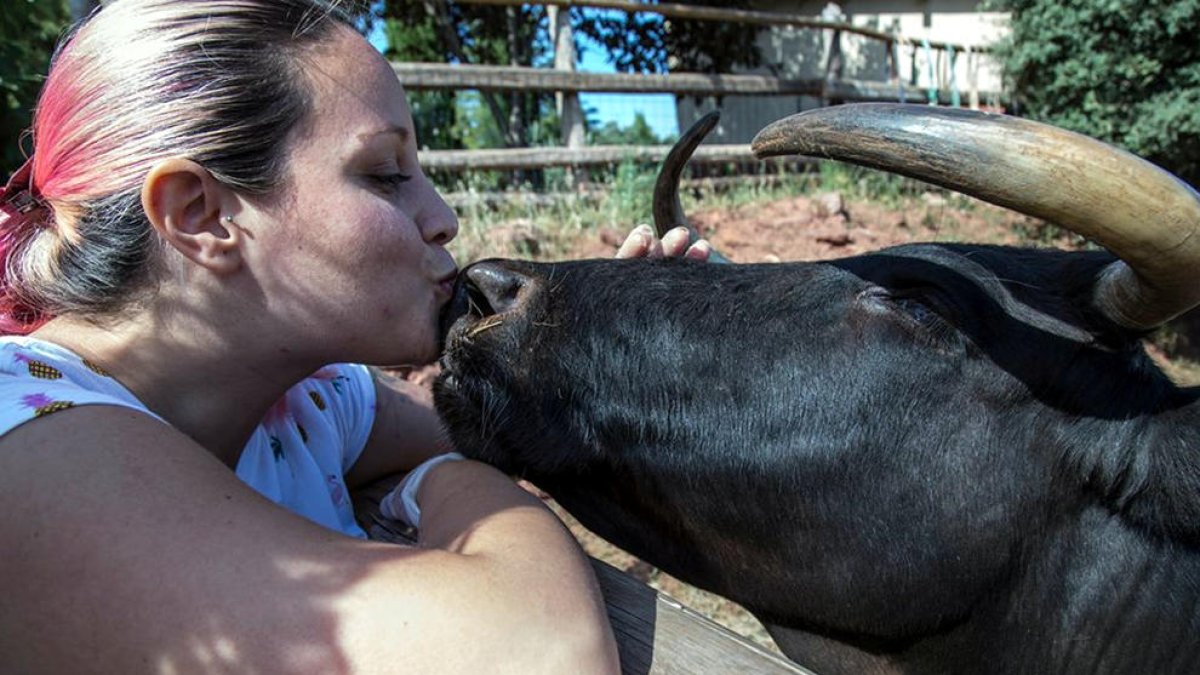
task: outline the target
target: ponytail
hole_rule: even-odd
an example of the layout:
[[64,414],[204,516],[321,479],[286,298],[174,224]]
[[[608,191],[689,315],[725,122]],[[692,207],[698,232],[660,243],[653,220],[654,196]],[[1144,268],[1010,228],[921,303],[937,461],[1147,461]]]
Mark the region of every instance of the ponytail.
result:
[[0,268],[0,333],[24,335],[34,330],[49,318],[32,303],[22,296],[13,280],[17,273],[12,262],[22,258],[22,253],[35,238],[46,228],[52,215],[37,190],[33,180],[33,159],[31,158],[15,172],[0,193],[0,261],[4,261]]

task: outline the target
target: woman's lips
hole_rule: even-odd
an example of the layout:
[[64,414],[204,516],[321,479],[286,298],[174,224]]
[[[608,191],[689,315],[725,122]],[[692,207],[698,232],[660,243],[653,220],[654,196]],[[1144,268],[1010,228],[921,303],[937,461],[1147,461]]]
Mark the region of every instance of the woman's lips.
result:
[[436,286],[436,292],[438,296],[439,304],[444,304],[453,296],[455,284],[458,275],[456,269],[441,277]]

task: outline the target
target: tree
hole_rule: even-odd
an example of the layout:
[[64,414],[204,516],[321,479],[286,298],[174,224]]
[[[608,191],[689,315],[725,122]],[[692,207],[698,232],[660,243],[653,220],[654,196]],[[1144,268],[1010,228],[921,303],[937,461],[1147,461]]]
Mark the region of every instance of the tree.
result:
[[637,112],[629,127],[621,127],[615,122],[611,120],[600,126],[589,128],[588,135],[589,144],[598,145],[659,145],[665,141],[657,136],[641,112]]
[[997,0],[998,7],[1012,11],[1011,35],[1000,48],[1006,73],[1026,115],[1119,145],[1169,170],[1195,186],[1200,185],[1200,39],[1200,0]]
[[[374,5],[373,19],[385,21],[390,44],[388,56],[399,61],[547,66],[553,61],[553,47],[544,6],[530,5],[511,7],[469,5],[443,0],[388,0]],[[735,66],[758,66],[762,59],[754,43],[758,31],[754,26],[717,22],[666,20],[655,14],[608,12],[570,8],[577,41],[588,36],[604,47],[620,72],[664,73],[670,70],[698,72],[727,72]],[[422,142],[432,148],[481,147],[480,140],[491,140],[496,132],[505,146],[520,147],[555,141],[558,122],[550,95],[482,92],[457,105],[451,92],[421,92],[411,95],[422,132]],[[747,1],[696,0],[690,4],[729,7],[749,6]],[[490,124],[478,116],[485,109],[492,117]],[[478,134],[464,138],[455,134]]]
[[[487,6],[465,5],[444,0],[388,0],[376,9],[376,18],[385,21],[389,44],[387,57],[404,61],[527,66],[544,65],[548,57],[549,45],[545,37],[546,12],[542,6]],[[531,131],[553,101],[549,95],[513,92],[503,96],[494,92],[480,92],[480,98],[491,114],[494,126],[507,146],[520,147],[532,145]],[[455,147],[454,139],[440,137],[440,130],[450,128],[443,123],[455,117],[452,94],[428,93],[422,97],[423,109],[439,118],[436,125],[424,124],[433,131],[423,131],[429,147]]]
[[[586,11],[577,8],[572,10],[572,20],[578,31],[606,48],[611,61],[619,72],[642,73],[693,72],[726,73],[737,67],[753,68],[762,64],[762,57],[756,43],[759,30],[757,26],[743,23],[676,19],[667,20],[657,14]],[[748,9],[751,3],[746,0],[693,0],[684,4],[735,9]]]
[[65,0],[6,0],[5,7],[0,14],[0,141],[3,145],[0,155],[0,180],[5,180],[24,160],[31,147],[27,139],[23,138],[31,125],[32,110],[45,78],[55,45],[70,20],[71,15]]

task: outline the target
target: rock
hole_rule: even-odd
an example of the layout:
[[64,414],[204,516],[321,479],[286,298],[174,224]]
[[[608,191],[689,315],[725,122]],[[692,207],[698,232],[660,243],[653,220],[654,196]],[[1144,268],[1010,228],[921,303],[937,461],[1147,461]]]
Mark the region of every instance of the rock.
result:
[[946,206],[947,202],[946,198],[944,196],[930,192],[924,192],[921,197],[922,199],[927,205],[935,207],[942,207]]
[[540,251],[540,241],[542,234],[534,224],[530,221],[522,219],[494,226],[487,231],[486,238],[491,251],[512,252],[517,255],[537,256]]
[[765,263],[778,263],[782,262],[781,258],[772,253],[764,255],[762,261]]
[[840,247],[848,245],[854,242],[854,239],[848,231],[842,229],[836,230],[831,229],[814,234],[817,242],[824,243],[834,247]]
[[838,215],[846,216],[845,203],[841,194],[836,192],[818,194],[813,200],[812,207],[812,211],[815,216],[819,218],[826,218]]

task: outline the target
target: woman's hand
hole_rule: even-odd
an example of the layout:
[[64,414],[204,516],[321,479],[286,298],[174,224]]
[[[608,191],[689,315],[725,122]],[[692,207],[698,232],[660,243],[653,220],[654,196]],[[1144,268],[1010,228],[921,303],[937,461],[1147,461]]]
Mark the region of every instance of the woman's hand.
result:
[[707,240],[699,239],[689,245],[690,234],[686,227],[677,227],[667,232],[661,240],[656,237],[653,229],[647,225],[638,225],[627,237],[616,253],[616,258],[629,258],[648,257],[653,258],[682,256],[691,259],[708,261],[713,249]]

